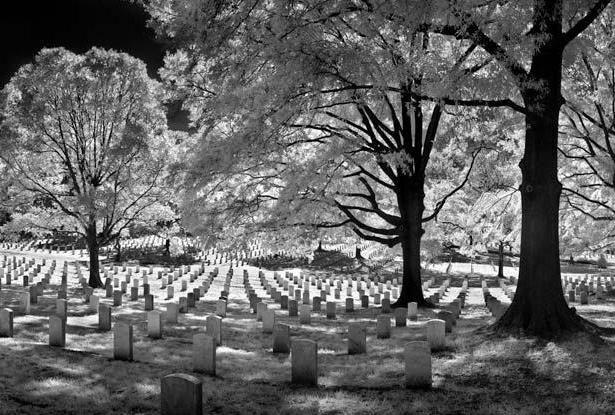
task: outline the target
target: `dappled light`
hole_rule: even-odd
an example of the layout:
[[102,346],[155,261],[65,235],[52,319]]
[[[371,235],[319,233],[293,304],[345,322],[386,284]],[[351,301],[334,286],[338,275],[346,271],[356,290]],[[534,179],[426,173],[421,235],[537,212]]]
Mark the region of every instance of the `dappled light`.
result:
[[204,414],[613,414],[615,408],[615,0],[492,1],[384,0],[219,1],[123,0],[87,1],[59,0],[52,5],[5,6],[0,19],[5,42],[0,94],[0,415],[119,414],[199,415]]

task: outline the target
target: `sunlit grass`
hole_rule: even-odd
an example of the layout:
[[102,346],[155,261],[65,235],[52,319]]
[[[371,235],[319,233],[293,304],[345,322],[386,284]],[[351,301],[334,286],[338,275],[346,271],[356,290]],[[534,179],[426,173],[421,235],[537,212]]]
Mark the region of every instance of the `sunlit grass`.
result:
[[[159,412],[160,378],[169,373],[182,372],[194,374],[204,381],[204,407],[211,413],[238,414],[268,413],[289,414],[327,413],[332,414],[378,413],[447,414],[508,414],[611,413],[615,405],[615,339],[606,339],[605,345],[597,345],[585,338],[555,344],[515,338],[493,339],[473,331],[493,321],[483,304],[481,288],[471,287],[466,306],[452,334],[447,335],[447,347],[432,354],[433,386],[429,392],[404,389],[403,351],[405,342],[424,339],[423,325],[434,313],[421,310],[418,322],[408,322],[408,327],[393,327],[390,339],[376,339],[375,320],[381,310],[371,304],[369,309],[359,308],[356,301],[354,313],[343,313],[344,295],[339,301],[337,320],[326,320],[324,312],[312,314],[311,325],[300,325],[297,317],[290,317],[268,298],[269,307],[277,311],[277,321],[291,325],[291,338],[309,338],[318,342],[319,385],[316,389],[290,385],[290,355],[272,353],[272,335],[263,333],[261,323],[250,313],[240,273],[233,278],[227,318],[222,323],[222,344],[217,350],[217,377],[201,376],[192,372],[192,335],[205,331],[206,316],[214,312],[226,269],[221,267],[220,275],[197,307],[180,316],[177,324],[164,324],[163,339],[153,340],[147,337],[143,299],[133,302],[125,300],[121,307],[113,308],[113,321],[130,321],[134,327],[134,362],[113,361],[113,333],[98,331],[98,317],[76,296],[69,303],[66,350],[48,347],[48,316],[55,311],[55,291],[49,290],[28,316],[17,315],[15,319],[15,339],[0,339],[0,414],[78,414],[129,413],[154,414]],[[349,322],[367,323],[367,354],[347,356],[347,331]],[[600,303],[578,307],[579,313],[596,321],[613,321],[615,302],[610,298]],[[165,312],[166,293],[155,279],[150,278],[157,308]],[[3,305],[17,306],[18,286],[2,292]],[[260,296],[264,297],[254,268],[249,268],[252,282]],[[178,279],[174,301],[183,296]],[[444,301],[450,301],[457,292],[452,289]],[[453,287],[461,284],[460,277],[453,277]],[[102,303],[112,303],[100,292]],[[437,283],[445,278],[438,274]],[[188,289],[200,284],[201,278]]]

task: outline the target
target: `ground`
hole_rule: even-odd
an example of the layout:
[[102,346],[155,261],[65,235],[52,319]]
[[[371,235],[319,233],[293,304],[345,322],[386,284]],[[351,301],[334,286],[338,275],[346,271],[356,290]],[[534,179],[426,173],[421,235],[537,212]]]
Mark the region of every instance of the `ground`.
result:
[[[113,334],[97,329],[97,316],[83,300],[73,268],[69,268],[69,311],[66,349],[48,347],[48,316],[54,312],[56,294],[60,277],[57,272],[29,316],[16,315],[14,339],[0,338],[0,414],[159,414],[160,378],[167,374],[181,372],[195,375],[203,380],[204,413],[244,414],[265,413],[321,414],[396,413],[427,414],[612,414],[615,406],[615,338],[605,338],[600,342],[582,337],[559,343],[541,343],[531,339],[493,338],[476,330],[494,321],[483,304],[478,274],[471,281],[467,303],[452,334],[447,334],[447,348],[432,354],[433,384],[431,391],[404,389],[403,345],[408,341],[423,338],[421,323],[432,317],[431,311],[420,311],[418,323],[410,322],[408,327],[393,327],[391,339],[375,339],[375,321],[381,307],[370,303],[369,309],[361,309],[355,292],[355,313],[345,313],[339,306],[337,320],[326,320],[323,313],[312,313],[312,325],[300,325],[297,319],[280,310],[277,320],[291,324],[291,338],[306,337],[318,342],[319,385],[313,389],[290,384],[290,357],[272,354],[272,335],[262,333],[261,324],[250,312],[240,270],[247,269],[253,286],[259,284],[255,267],[236,267],[232,283],[227,316],[223,321],[222,344],[217,351],[217,377],[203,376],[191,371],[192,334],[204,331],[205,317],[214,311],[228,266],[219,266],[220,274],[204,298],[188,314],[180,314],[179,324],[165,324],[163,340],[152,340],[147,337],[143,297],[132,303],[124,296],[124,305],[113,309],[113,319],[134,323],[134,362],[113,361]],[[574,304],[580,314],[603,326],[615,327],[615,299],[611,297],[597,303],[582,306]],[[349,321],[368,322],[367,354],[347,356],[346,334]],[[468,264],[453,264],[451,286],[442,302],[446,303],[457,295]],[[17,294],[25,288],[13,284],[0,290],[1,307],[18,308]],[[149,276],[157,307],[164,312],[165,294],[155,277]],[[448,264],[438,264],[425,273],[436,278],[435,290],[447,276],[443,271]],[[506,300],[495,277],[486,277],[492,294]],[[476,266],[475,273],[490,274],[493,268]],[[176,280],[174,302],[182,294]],[[97,290],[103,302],[110,303],[102,290]],[[322,271],[311,270],[305,274],[324,276]],[[268,300],[270,308],[280,307]],[[196,287],[203,277],[188,287]],[[38,259],[48,255],[35,254]],[[34,254],[14,253],[19,256]]]

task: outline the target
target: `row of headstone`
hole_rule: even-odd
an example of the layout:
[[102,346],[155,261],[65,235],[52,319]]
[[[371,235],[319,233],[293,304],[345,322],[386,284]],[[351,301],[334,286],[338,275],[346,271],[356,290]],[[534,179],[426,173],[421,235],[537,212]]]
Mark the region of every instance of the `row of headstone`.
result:
[[[161,378],[161,415],[201,415],[203,411],[203,384],[201,380],[188,374],[171,374]],[[405,343],[404,350],[405,378],[404,383],[407,388],[432,388],[432,373],[431,352],[429,344],[423,340]],[[297,339],[292,342],[291,359],[291,383],[307,386],[318,386],[318,344],[310,339]],[[194,358],[195,371],[210,374],[215,374],[215,346],[213,338],[206,335],[195,335],[194,344],[195,349]],[[214,352],[212,360],[212,349]]]

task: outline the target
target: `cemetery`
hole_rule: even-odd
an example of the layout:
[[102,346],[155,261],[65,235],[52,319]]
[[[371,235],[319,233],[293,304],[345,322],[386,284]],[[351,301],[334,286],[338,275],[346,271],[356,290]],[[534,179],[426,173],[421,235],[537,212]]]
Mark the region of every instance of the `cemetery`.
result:
[[16,2],[0,16],[7,65],[0,66],[0,415],[105,414],[614,414],[615,405],[615,4],[610,0],[495,1],[385,0],[218,1],[108,0],[102,2],[60,1],[35,4]]
[[[201,250],[199,262],[178,267],[144,266],[132,262],[100,266],[106,288],[93,289],[86,284],[88,269],[78,253],[51,253],[15,244],[2,246],[1,273],[0,351],[2,355],[3,409],[8,413],[34,413],[41,407],[52,413],[141,413],[158,413],[161,408],[193,404],[211,412],[238,413],[291,412],[362,413],[407,411],[446,413],[452,404],[466,413],[504,413],[513,409],[523,412],[529,400],[549,413],[596,411],[609,413],[613,401],[606,392],[613,387],[612,347],[584,337],[559,343],[523,339],[490,337],[479,330],[494,321],[509,305],[516,289],[515,267],[504,267],[506,278],[496,278],[496,267],[487,264],[447,263],[430,265],[424,272],[424,291],[439,307],[419,310],[413,302],[405,308],[390,308],[400,293],[400,282],[394,274],[378,278],[356,273],[309,268],[271,271],[249,265],[238,257],[256,255],[260,250],[224,257],[214,249]],[[607,272],[564,275],[562,281],[569,305],[596,323],[612,327],[615,310],[615,276]],[[557,392],[545,392],[554,381],[567,383]],[[581,393],[590,385],[595,389],[587,396]],[[520,392],[526,397],[521,402],[515,398]]]

